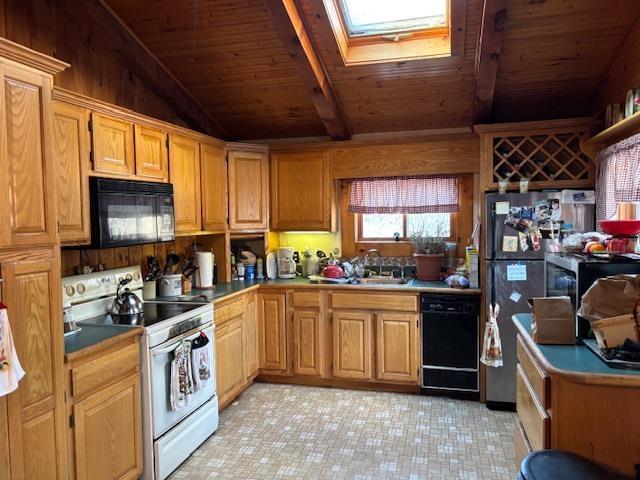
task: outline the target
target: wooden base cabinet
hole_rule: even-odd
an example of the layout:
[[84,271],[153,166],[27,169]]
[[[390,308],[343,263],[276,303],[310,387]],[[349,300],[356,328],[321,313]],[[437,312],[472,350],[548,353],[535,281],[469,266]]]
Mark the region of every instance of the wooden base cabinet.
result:
[[285,293],[260,293],[258,297],[259,299],[259,310],[260,326],[259,330],[260,348],[260,366],[261,370],[279,373],[286,373],[288,370],[287,355],[287,340],[286,303],[286,297]]
[[416,314],[389,312],[377,312],[376,317],[376,353],[377,367],[376,378],[387,381],[400,381],[417,382],[419,377],[418,354],[418,319]]
[[244,352],[246,372],[246,377],[251,380],[257,373],[259,369],[259,346],[257,302],[257,295],[254,291],[246,295],[245,302],[245,337]]
[[367,380],[371,379],[372,347],[372,338],[371,334],[372,322],[372,314],[368,312],[352,311],[339,311],[335,310],[332,317],[333,341],[333,376],[338,378],[361,379]]
[[135,374],[103,389],[78,402],[73,407],[76,480],[131,480],[139,478],[141,471],[142,451],[140,389],[140,374]]
[[302,375],[319,376],[324,372],[322,367],[324,354],[323,350],[324,344],[323,334],[324,330],[323,325],[324,319],[319,310],[305,309],[295,309],[292,315],[293,335],[293,353],[292,351],[293,363],[292,370],[294,375]]
[[242,315],[235,319],[228,321],[224,325],[217,328],[215,336],[216,360],[216,380],[219,409],[224,407],[244,389],[247,383],[247,378],[245,370],[243,354],[244,348],[244,319]]

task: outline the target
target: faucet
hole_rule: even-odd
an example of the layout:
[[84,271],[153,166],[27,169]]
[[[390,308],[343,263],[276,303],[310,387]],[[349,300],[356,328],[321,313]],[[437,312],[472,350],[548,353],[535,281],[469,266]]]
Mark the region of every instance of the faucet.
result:
[[383,257],[379,251],[375,249],[371,249],[367,251],[367,255],[376,253],[378,257],[379,275],[382,276],[382,261]]

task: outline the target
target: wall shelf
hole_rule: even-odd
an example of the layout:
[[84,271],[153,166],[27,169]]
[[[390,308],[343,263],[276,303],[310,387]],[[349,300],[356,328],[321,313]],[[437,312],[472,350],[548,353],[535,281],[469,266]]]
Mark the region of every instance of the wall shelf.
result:
[[627,138],[636,133],[640,133],[640,111],[631,116],[606,129],[590,138],[584,140],[581,149],[588,155],[594,158],[598,151]]

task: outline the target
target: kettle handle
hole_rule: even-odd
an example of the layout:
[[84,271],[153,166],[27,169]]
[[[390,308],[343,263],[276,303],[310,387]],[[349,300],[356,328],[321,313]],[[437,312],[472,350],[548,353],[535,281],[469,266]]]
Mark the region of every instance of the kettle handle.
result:
[[116,293],[116,297],[119,297],[120,293],[120,289],[125,285],[131,282],[131,279],[129,278],[122,278],[119,282]]

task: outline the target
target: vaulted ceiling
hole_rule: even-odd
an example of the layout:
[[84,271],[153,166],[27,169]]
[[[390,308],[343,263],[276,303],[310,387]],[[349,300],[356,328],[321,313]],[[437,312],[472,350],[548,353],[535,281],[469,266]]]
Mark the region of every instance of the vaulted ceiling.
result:
[[[347,125],[355,133],[470,127],[474,120],[474,99],[476,95],[476,58],[485,4],[499,12],[501,42],[497,51],[489,51],[490,61],[498,63],[490,83],[490,108],[486,120],[507,121],[569,117],[590,114],[593,97],[638,13],[638,1],[631,0],[466,0],[465,49],[463,57],[353,66],[344,67],[320,0],[296,0],[297,9]],[[152,2],[139,0],[105,0],[113,11],[228,135],[236,139],[313,136],[328,135],[316,100],[285,44],[266,0],[157,0]],[[490,17],[485,23],[497,28],[497,21]]]

